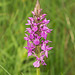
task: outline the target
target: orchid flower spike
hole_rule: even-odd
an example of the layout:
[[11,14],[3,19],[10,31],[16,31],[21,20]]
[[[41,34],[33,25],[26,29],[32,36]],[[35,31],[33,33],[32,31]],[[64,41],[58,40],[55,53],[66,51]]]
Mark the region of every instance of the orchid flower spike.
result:
[[47,45],[49,41],[50,42],[52,41],[47,40],[47,34],[50,33],[51,33],[52,29],[49,29],[47,26],[47,24],[51,21],[49,20],[48,20],[45,18],[46,14],[42,14],[42,9],[40,7],[39,1],[37,0],[36,5],[34,9],[34,11],[32,11],[33,17],[29,17],[28,16],[29,20],[26,20],[29,22],[25,24],[28,25],[30,25],[30,28],[26,28],[26,31],[24,31],[29,33],[24,35],[27,35],[23,38],[27,41],[27,47],[25,47],[28,51],[28,56],[33,56],[37,59],[36,60],[33,64],[34,67],[40,67],[41,63],[42,65],[46,65],[44,58],[45,57],[49,58],[48,57],[48,51],[52,49],[54,47],[49,47],[49,45]]

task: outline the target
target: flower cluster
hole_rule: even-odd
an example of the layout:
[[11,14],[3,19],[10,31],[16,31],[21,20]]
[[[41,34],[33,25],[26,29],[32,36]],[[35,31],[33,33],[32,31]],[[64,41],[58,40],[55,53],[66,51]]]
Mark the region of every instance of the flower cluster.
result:
[[[48,20],[45,18],[46,14],[42,14],[42,9],[40,9],[40,7],[38,5],[39,5],[37,1],[37,3],[36,6],[34,10],[33,12],[32,10],[33,17],[28,17],[29,19],[30,20],[26,20],[29,22],[25,24],[28,25],[30,25],[30,28],[26,28],[26,29],[25,33],[26,31],[30,34],[28,35],[29,34],[24,34],[27,36],[23,38],[27,41],[27,47],[25,47],[28,51],[28,56],[34,55],[32,56],[36,57],[36,61],[33,63],[34,67],[38,67],[41,65],[39,64],[46,65],[44,58],[45,57],[49,58],[48,57],[48,51],[52,49],[54,47],[48,47],[50,46],[46,44],[48,44],[48,42],[52,42],[46,39],[47,38],[47,34],[50,33],[51,33],[52,29],[49,29],[47,26],[47,24],[51,21],[49,20]],[[37,5],[39,7],[38,9],[37,7]]]

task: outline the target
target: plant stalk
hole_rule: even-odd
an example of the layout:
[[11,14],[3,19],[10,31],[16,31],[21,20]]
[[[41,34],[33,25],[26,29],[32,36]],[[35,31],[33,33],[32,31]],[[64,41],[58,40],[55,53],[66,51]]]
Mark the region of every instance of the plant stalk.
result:
[[37,75],[40,75],[40,68],[35,69],[37,70]]
[[[37,15],[41,15],[39,14],[39,10],[40,10],[40,3],[39,3],[39,0],[37,0],[36,5],[34,11]],[[37,56],[40,57],[40,47],[38,46],[36,47]],[[37,75],[40,75],[40,67],[36,68],[36,73],[37,73]],[[39,32],[38,32],[39,33]],[[38,35],[39,35],[39,34]]]

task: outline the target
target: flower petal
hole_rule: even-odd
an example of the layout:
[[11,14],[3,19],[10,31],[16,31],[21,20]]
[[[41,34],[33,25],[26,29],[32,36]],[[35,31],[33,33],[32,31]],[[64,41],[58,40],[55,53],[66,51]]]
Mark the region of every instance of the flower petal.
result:
[[31,28],[26,28],[29,33],[33,33],[32,32]]
[[51,50],[53,47],[47,47],[47,51]]
[[48,59],[48,51],[46,49],[45,54]]
[[47,65],[44,61],[43,65]]
[[41,47],[41,49],[45,51],[46,49],[46,44],[43,44]]
[[31,56],[33,54],[30,52],[28,52],[28,56]]
[[27,42],[29,39],[28,37],[24,37],[24,38]]
[[33,64],[34,67],[39,67],[40,65],[40,61],[35,61]]
[[36,39],[32,42],[36,45],[38,45],[40,43],[39,39]]
[[32,34],[30,34],[30,39],[34,39],[34,35]]
[[43,31],[42,31],[40,35],[42,36],[40,37],[43,37],[46,41],[47,33]]
[[39,27],[35,26],[31,29],[35,32],[39,29],[37,28]]

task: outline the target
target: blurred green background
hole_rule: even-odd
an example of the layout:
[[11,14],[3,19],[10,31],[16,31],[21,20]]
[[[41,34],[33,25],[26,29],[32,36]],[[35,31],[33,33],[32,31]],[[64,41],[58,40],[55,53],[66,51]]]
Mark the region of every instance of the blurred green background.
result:
[[[32,67],[34,66],[32,65],[35,60],[35,58],[33,57],[27,57],[27,50],[23,48],[26,46],[26,41],[24,40],[25,32],[24,32],[28,26],[25,26],[25,23],[27,23],[27,19],[32,16],[31,12],[32,10],[33,12],[36,1],[37,0],[0,0],[0,75],[36,75],[36,68]],[[75,35],[75,0],[39,0],[41,5],[42,10],[43,8],[43,13],[45,13],[47,14],[46,18],[51,20],[49,24],[48,25],[49,28],[53,29],[52,33],[48,34],[47,40],[48,39],[52,41],[54,42],[50,43],[50,46],[55,47],[50,51],[49,52],[49,58],[46,60],[47,66],[41,66],[41,75],[75,75],[75,39],[74,41]]]

